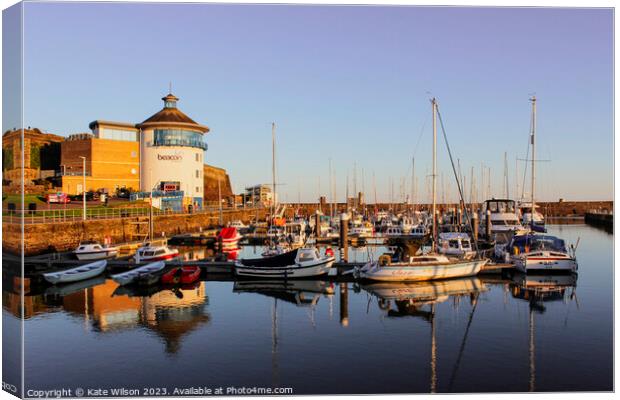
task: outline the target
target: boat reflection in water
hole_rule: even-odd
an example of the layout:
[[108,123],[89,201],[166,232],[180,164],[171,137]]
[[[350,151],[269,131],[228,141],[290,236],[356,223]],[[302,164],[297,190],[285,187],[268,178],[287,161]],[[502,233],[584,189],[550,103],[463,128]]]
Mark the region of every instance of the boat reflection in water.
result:
[[[381,282],[366,284],[360,287],[378,298],[378,304],[379,308],[386,311],[388,317],[417,316],[423,317],[429,321],[432,319],[432,312],[422,308],[426,305],[431,306],[446,301],[452,296],[456,302],[463,296],[470,296],[473,303],[479,293],[486,290],[486,287],[478,277],[416,282]],[[392,309],[391,302],[396,304],[396,309]]]
[[234,283],[233,290],[234,293],[254,293],[263,295],[294,304],[300,307],[315,306],[320,299],[321,295],[330,296],[334,295],[334,287],[330,282],[319,280],[291,280],[287,281],[279,280],[239,280]]
[[[436,304],[444,302],[452,298],[456,307],[459,303],[461,298],[468,297],[472,306],[464,333],[457,359],[453,368],[447,392],[450,392],[459,368],[471,324],[478,302],[479,294],[487,290],[486,285],[477,277],[415,282],[380,282],[367,284],[360,286],[372,295],[377,297],[379,308],[385,311],[388,317],[405,317],[410,316],[423,318],[431,324],[430,374],[429,393],[437,393],[438,382],[437,375],[437,346],[435,317],[436,313]],[[396,309],[392,309],[392,302],[396,304]]]
[[319,300],[322,295],[330,299],[330,305],[334,292],[333,283],[320,280],[290,280],[286,281],[282,280],[247,280],[243,280],[235,281],[233,287],[233,293],[244,294],[258,294],[273,298],[273,302],[271,312],[272,366],[272,386],[280,386],[279,367],[279,351],[278,300],[295,305],[297,307],[309,307],[310,311],[309,316],[312,326],[315,326],[314,310]]
[[536,391],[536,357],[535,334],[535,313],[544,314],[546,310],[545,302],[556,302],[560,301],[566,303],[570,300],[574,300],[578,308],[578,302],[576,292],[576,288],[577,274],[528,274],[518,273],[513,276],[510,285],[510,292],[514,298],[523,300],[529,302],[529,315],[528,324],[529,344],[528,348],[529,362],[529,391],[532,392]]

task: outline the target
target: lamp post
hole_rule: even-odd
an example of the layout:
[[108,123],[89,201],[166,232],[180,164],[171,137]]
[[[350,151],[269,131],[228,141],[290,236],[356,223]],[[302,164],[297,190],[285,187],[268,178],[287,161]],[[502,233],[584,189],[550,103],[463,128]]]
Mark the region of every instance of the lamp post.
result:
[[81,158],[83,162],[83,190],[83,220],[86,220],[86,157],[82,156],[78,157]]

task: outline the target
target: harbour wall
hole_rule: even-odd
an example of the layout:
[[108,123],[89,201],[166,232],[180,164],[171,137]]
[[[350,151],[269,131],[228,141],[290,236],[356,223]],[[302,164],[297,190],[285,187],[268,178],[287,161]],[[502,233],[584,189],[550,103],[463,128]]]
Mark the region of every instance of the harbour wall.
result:
[[[595,210],[601,212],[609,212],[613,211],[613,201],[560,201],[558,202],[536,202],[540,212],[546,217],[584,217],[586,213]],[[320,208],[324,213],[329,213],[330,209],[330,203],[324,203],[320,205],[317,203],[304,203],[300,204],[292,204],[287,210],[287,215],[294,213],[295,209],[299,208],[302,214],[308,215],[313,214]],[[408,210],[410,206],[403,204],[394,204],[380,203],[376,205],[378,210],[386,210],[390,209],[397,212]],[[437,209],[442,212],[456,208],[458,204],[453,203],[451,204],[437,204]],[[430,210],[431,204],[419,204],[415,206],[417,210]],[[337,203],[338,212],[343,212],[346,208],[345,203]],[[366,204],[365,207],[368,212],[372,213],[375,207],[374,204]],[[474,204],[474,208],[479,209],[481,204]]]
[[588,212],[585,216],[585,222],[590,225],[603,228],[609,233],[613,233],[613,214],[608,213],[596,212]]
[[[31,256],[46,253],[68,251],[75,249],[81,240],[96,240],[102,242],[109,237],[112,243],[124,243],[144,239],[148,233],[148,217],[125,218],[48,223],[40,224],[25,224],[24,229],[24,256]],[[219,224],[219,212],[210,213],[169,215],[154,217],[154,236],[159,237],[163,236],[168,237],[176,234],[197,232]],[[13,254],[19,254],[20,250],[21,226],[17,224],[3,224],[3,250]],[[227,210],[223,212],[223,224],[235,220],[241,220],[247,223],[259,213],[259,218],[264,219],[266,210]]]

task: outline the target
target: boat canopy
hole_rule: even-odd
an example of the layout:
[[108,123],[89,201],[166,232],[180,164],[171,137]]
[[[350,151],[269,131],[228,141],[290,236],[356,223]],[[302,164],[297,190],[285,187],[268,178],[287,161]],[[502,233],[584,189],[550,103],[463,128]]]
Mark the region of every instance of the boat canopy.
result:
[[523,252],[526,246],[529,248],[529,251],[542,250],[550,250],[562,252],[566,252],[565,240],[549,235],[535,235],[529,234],[527,235],[520,235],[513,237],[511,249],[518,248],[519,252]]
[[241,262],[244,266],[265,267],[282,267],[296,264],[296,257],[299,249],[294,249],[294,250],[281,254],[269,257],[258,258],[252,259],[242,259]]

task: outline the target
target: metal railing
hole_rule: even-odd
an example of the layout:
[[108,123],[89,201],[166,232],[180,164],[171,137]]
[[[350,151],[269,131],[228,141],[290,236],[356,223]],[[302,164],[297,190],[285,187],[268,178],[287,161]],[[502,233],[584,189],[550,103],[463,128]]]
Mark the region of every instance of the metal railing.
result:
[[[70,208],[66,209],[42,210],[3,210],[3,224],[21,224],[23,219],[24,224],[37,224],[71,222],[83,220],[83,212],[82,208]],[[115,208],[98,207],[96,208],[87,208],[86,213],[86,220],[99,220],[143,217],[149,217],[151,212],[149,207]],[[220,208],[209,205],[200,209],[190,211],[184,210],[160,209],[153,207],[152,216],[178,215],[205,214],[217,214]],[[255,211],[263,208],[223,207],[222,209],[223,213],[235,211]]]

